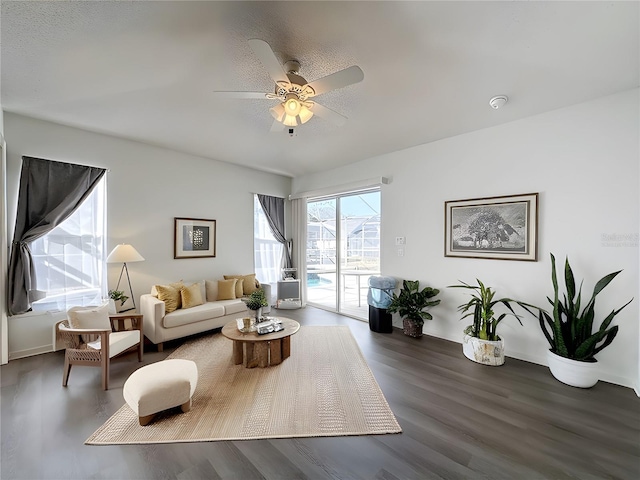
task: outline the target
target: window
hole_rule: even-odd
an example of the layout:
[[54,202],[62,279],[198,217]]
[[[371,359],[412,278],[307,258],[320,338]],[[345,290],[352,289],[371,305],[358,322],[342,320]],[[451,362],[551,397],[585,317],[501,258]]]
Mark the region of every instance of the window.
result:
[[254,195],[254,258],[256,277],[262,283],[275,283],[282,278],[281,272],[283,252],[283,245],[276,240],[272,233],[266,216],[258,199],[257,195]]
[[37,290],[30,292],[33,301],[32,306],[34,311],[60,310],[65,311],[73,306],[100,305],[107,296],[106,260],[106,176],[101,179],[92,192],[72,215],[49,233],[33,242],[30,246],[36,275],[35,283]]

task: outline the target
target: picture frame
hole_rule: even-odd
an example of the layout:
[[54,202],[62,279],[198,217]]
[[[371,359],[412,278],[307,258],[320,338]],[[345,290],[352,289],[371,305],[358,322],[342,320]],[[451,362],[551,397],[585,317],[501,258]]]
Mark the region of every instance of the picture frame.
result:
[[174,217],[174,259],[195,258],[216,257],[216,220],[204,219],[182,218]]
[[445,257],[454,257],[530,261],[537,261],[538,201],[538,193],[448,201],[445,202]]

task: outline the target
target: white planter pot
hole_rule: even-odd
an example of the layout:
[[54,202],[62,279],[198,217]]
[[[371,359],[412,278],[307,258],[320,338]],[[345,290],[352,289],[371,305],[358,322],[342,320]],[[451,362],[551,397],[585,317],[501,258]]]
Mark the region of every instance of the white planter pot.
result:
[[108,302],[108,310],[109,314],[116,314],[117,312],[117,310],[115,302],[113,299],[109,299]]
[[504,352],[504,340],[494,341],[490,341],[484,340],[465,334],[463,338],[463,354],[469,359],[475,362],[486,365],[495,366],[503,365],[505,361]]
[[561,382],[574,387],[583,388],[589,388],[594,386],[598,381],[597,362],[585,362],[569,359],[555,354],[548,349],[547,354],[548,365],[551,372],[554,377]]

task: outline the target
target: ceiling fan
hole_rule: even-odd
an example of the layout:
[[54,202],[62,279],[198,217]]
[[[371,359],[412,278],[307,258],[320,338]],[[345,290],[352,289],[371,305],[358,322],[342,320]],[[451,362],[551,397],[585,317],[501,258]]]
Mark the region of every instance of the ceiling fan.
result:
[[267,71],[270,77],[275,83],[274,93],[252,92],[215,92],[217,96],[244,99],[259,99],[278,100],[278,104],[269,110],[274,119],[271,131],[280,131],[287,127],[291,128],[305,123],[315,114],[340,126],[346,122],[346,117],[310,99],[326,92],[348,86],[362,81],[364,77],[363,71],[357,66],[352,66],[309,83],[297,73],[301,64],[295,60],[289,60],[282,66],[268,43],[259,39],[252,39],[248,41],[250,46]]

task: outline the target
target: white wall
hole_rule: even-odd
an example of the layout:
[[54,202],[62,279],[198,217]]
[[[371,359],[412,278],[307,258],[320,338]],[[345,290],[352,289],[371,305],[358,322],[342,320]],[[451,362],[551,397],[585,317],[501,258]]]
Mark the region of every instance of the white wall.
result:
[[[7,279],[8,245],[7,241],[6,220],[6,147],[4,139],[3,124],[4,123],[0,122],[0,364],[4,364],[8,362],[8,323],[6,306]],[[0,106],[0,120],[2,117],[2,111]]]
[[[552,294],[549,252],[553,252],[560,262],[568,255],[577,278],[585,278],[585,295],[590,294],[596,281],[614,270],[625,269],[600,296],[596,305],[601,317],[638,294],[639,136],[638,89],[526,119],[377,157],[335,170],[297,178],[293,183],[293,193],[308,191],[379,175],[392,178],[391,184],[382,186],[382,274],[417,280],[441,290],[441,304],[432,310],[435,320],[425,324],[424,333],[460,342],[463,326],[456,309],[466,298],[463,291],[444,288],[461,280],[473,282],[476,277],[496,288],[500,296],[512,297],[545,307],[545,297]],[[539,262],[506,261],[444,257],[444,201],[495,196],[539,192]],[[639,376],[638,351],[638,299],[616,318],[621,330],[613,345],[598,355],[601,379],[628,386],[636,386]],[[524,329],[513,319],[506,320],[500,325],[508,356],[545,364],[548,346],[535,318],[528,316],[523,319]],[[406,236],[405,257],[397,257],[394,242],[396,236]],[[618,235],[619,241],[604,240],[603,235]]]
[[[119,243],[131,243],[147,261],[128,265],[135,296],[148,292],[153,284],[183,279],[187,281],[208,278],[221,278],[223,274],[240,274],[253,272],[253,192],[284,197],[289,196],[291,183],[290,178],[167,150],[143,144],[54,124],[5,112],[4,125],[7,142],[7,182],[9,239],[13,237],[21,159],[23,155],[108,168],[108,251]],[[216,258],[173,259],[174,217],[216,219]],[[9,318],[9,353],[12,358],[51,350],[52,336],[50,327],[60,315],[44,316],[40,315],[23,318]],[[115,288],[122,265],[109,265],[109,288]]]

